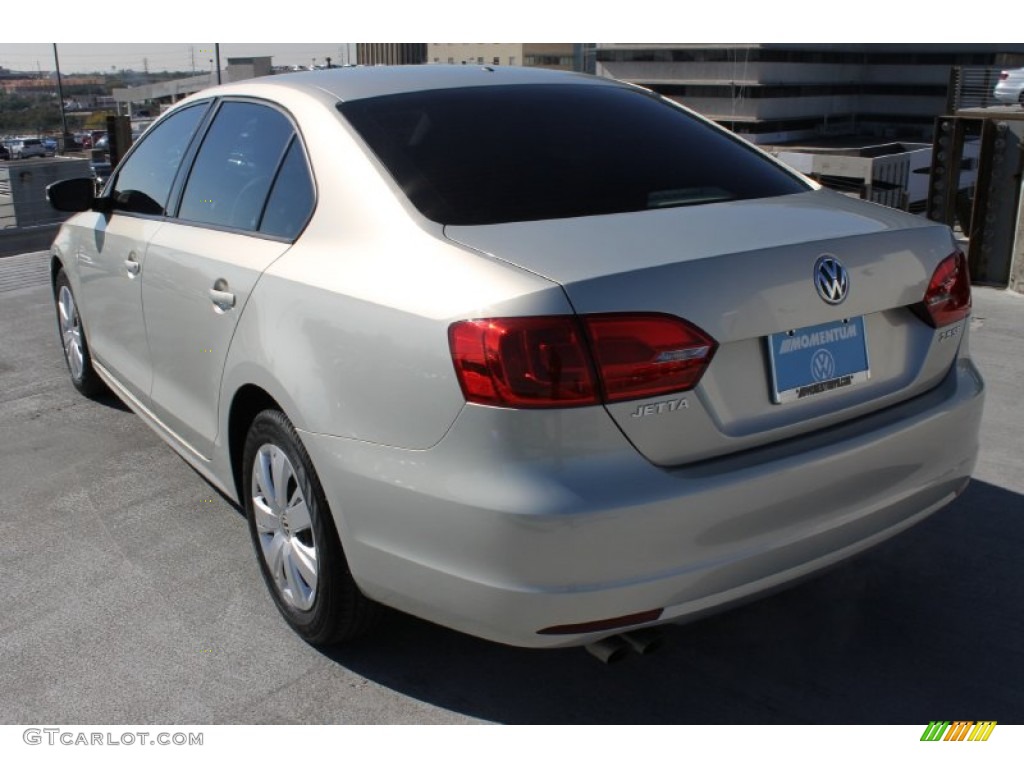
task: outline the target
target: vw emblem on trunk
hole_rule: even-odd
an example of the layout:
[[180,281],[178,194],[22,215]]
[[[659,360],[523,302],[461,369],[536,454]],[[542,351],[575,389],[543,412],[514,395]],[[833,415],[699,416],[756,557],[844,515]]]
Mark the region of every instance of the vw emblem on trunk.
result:
[[843,302],[848,295],[849,285],[848,273],[838,259],[833,256],[825,254],[818,258],[815,264],[813,273],[815,286],[820,297],[828,304],[837,305]]

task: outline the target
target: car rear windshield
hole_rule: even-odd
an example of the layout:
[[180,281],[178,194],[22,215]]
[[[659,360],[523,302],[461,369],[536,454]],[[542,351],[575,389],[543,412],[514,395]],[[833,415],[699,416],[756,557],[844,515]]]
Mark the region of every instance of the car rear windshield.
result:
[[444,89],[367,98],[339,104],[338,108],[375,153],[416,208],[427,218],[444,224],[474,225],[595,215],[777,196],[808,191],[808,185],[724,132],[646,92],[618,86],[544,84]]

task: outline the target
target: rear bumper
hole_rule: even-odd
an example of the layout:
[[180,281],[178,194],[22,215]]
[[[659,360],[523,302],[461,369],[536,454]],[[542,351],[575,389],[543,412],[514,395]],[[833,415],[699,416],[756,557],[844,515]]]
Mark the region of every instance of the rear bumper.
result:
[[507,644],[534,647],[578,645],[615,632],[537,634],[543,630],[662,609],[658,622],[681,621],[772,589],[855,554],[907,528],[953,500],[966,484],[976,462],[984,383],[969,359],[961,359],[939,387],[906,403],[838,427],[763,448],[676,469],[657,468],[642,458],[600,408],[534,412],[467,406],[443,440],[428,451],[409,451],[302,432],[326,492],[358,584],[369,596],[404,611],[465,632]]

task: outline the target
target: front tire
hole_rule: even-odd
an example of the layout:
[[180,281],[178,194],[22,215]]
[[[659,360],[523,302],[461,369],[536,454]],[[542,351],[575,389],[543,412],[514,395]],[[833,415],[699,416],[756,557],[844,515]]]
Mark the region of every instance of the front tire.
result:
[[323,490],[307,453],[291,423],[279,410],[265,410],[255,418],[248,432],[243,455],[243,492],[250,533],[263,577],[279,611],[296,633],[313,645],[333,645],[353,639],[368,632],[376,622],[379,606],[361,594],[352,577]]
[[58,332],[61,340],[65,359],[72,383],[79,392],[88,397],[93,397],[104,392],[107,388],[93,368],[88,345],[77,303],[65,272],[62,268],[58,273],[55,282],[55,303],[57,315]]

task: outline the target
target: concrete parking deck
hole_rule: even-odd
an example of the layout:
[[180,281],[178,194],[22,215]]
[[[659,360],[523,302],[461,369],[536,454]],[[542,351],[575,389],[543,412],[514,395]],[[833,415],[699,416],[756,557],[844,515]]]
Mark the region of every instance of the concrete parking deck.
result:
[[7,723],[457,723],[483,720],[513,723],[901,723],[924,725],[936,718],[972,718],[1024,724],[1024,450],[1024,296],[978,288],[971,343],[989,386],[978,478],[956,503],[915,528],[852,562],[787,592],[691,625],[669,628],[667,646],[656,655],[605,668],[581,650],[525,651],[487,643],[404,616],[391,615],[377,637],[326,655],[304,644],[283,624],[262,585],[243,517],[116,400],[86,401],[69,384],[54,324],[44,252],[0,260],[0,558],[5,587],[0,592],[0,721]]

